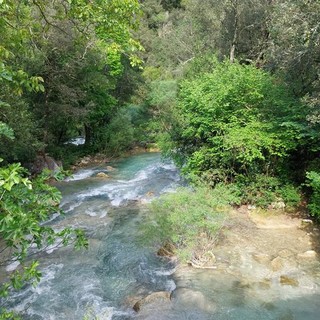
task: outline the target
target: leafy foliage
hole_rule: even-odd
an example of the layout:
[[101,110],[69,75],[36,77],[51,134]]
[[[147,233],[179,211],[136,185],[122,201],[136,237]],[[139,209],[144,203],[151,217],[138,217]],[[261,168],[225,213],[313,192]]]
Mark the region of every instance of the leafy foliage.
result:
[[[127,92],[118,93],[114,90],[129,80],[120,77],[126,73],[123,60],[127,61],[129,68],[139,68],[141,61],[136,52],[143,49],[131,34],[138,26],[140,14],[140,6],[137,0],[91,2],[79,0],[71,1],[60,0],[50,3],[43,0],[20,2],[5,0],[0,2],[0,39],[0,81],[2,88],[0,95],[0,120],[13,129],[16,137],[14,144],[4,139],[0,146],[3,158],[8,162],[17,161],[30,162],[38,151],[44,152],[46,148],[51,149],[55,146],[60,146],[74,136],[88,134],[87,145],[91,147],[94,145],[96,132],[100,131],[101,127],[107,126],[116,110],[124,103],[122,96],[126,96]],[[115,98],[117,93],[120,99]]]
[[[172,152],[185,165],[182,170],[189,174],[203,177],[212,184],[221,181],[231,181],[239,174],[254,176],[259,173],[270,174],[275,172],[280,159],[287,157],[290,150],[295,148],[299,139],[303,137],[303,129],[295,125],[295,121],[301,116],[301,109],[298,103],[287,94],[285,87],[278,83],[272,76],[253,67],[226,63],[217,64],[212,73],[202,74],[192,80],[183,81],[181,85],[178,108],[179,118],[179,126],[171,129],[171,138],[175,147]],[[220,173],[215,172],[211,170],[219,170]]]
[[225,214],[231,204],[237,203],[239,199],[238,195],[233,193],[230,189],[218,184],[214,190],[206,187],[200,187],[193,190],[186,188],[181,188],[175,193],[165,195],[156,200],[151,203],[150,208],[151,212],[144,231],[144,238],[151,242],[157,242],[158,246],[167,243],[172,243],[177,248],[179,256],[188,261],[196,252],[201,237],[216,238],[223,225]]
[[87,247],[87,242],[82,231],[66,228],[60,231],[56,231],[44,224],[51,214],[60,211],[58,206],[61,198],[60,192],[55,188],[46,183],[50,176],[44,173],[31,182],[26,175],[26,170],[19,164],[13,164],[0,168],[0,234],[3,244],[1,251],[1,256],[0,265],[5,266],[13,262],[20,262],[21,268],[10,276],[10,281],[1,285],[1,296],[6,296],[10,288],[19,289],[26,283],[31,283],[35,285],[40,280],[41,274],[38,270],[38,262],[34,261],[30,262],[28,258],[31,248],[35,248],[39,251],[44,250],[47,246],[58,245],[67,245],[72,242],[76,248]]
[[307,183],[305,184],[311,188],[312,192],[310,199],[310,204],[309,202],[308,207],[312,215],[319,219],[320,215],[320,176],[319,172],[311,171],[306,173]]
[[236,187],[238,188],[241,195],[241,202],[247,204],[254,204],[260,207],[266,208],[271,205],[277,206],[277,202],[284,202],[287,208],[292,208],[297,207],[301,200],[300,192],[297,188],[287,182],[282,182],[279,178],[265,175],[263,174],[259,174],[254,177],[249,178],[244,176],[238,176],[235,183]]

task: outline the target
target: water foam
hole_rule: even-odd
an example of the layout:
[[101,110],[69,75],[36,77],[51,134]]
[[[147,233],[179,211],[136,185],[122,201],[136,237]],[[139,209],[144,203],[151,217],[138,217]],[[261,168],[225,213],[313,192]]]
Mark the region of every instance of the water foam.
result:
[[158,162],[142,169],[137,172],[132,179],[127,180],[119,179],[115,181],[113,180],[108,180],[104,185],[93,188],[91,190],[80,193],[77,197],[77,201],[84,201],[91,197],[104,197],[108,199],[113,207],[118,207],[130,201],[141,201],[143,203],[150,203],[154,197],[149,195],[146,197],[142,187],[145,181],[150,180],[154,175],[154,179],[157,179],[157,175],[164,173],[160,171],[171,171],[176,173],[174,175],[170,174],[170,179],[175,181],[168,186],[166,186],[158,193],[173,192],[178,185],[177,181],[180,179],[175,170],[175,165],[166,163]]
[[92,169],[83,169],[76,173],[72,175],[72,176],[65,179],[66,182],[72,181],[76,181],[86,179],[94,175],[94,174],[96,170]]

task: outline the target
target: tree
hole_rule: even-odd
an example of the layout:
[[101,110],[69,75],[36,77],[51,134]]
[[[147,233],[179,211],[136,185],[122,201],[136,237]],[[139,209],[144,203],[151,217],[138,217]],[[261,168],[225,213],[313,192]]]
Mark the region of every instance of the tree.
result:
[[[112,96],[112,91],[115,87],[117,79],[123,70],[122,63],[122,56],[126,56],[131,65],[138,65],[140,60],[135,53],[142,46],[132,38],[131,30],[137,27],[139,17],[139,3],[135,0],[99,2],[81,1],[68,1],[62,0],[51,3],[41,0],[20,3],[13,1],[6,0],[1,2],[0,9],[2,14],[0,19],[2,42],[0,48],[0,55],[2,59],[0,79],[5,79],[8,90],[4,90],[0,98],[5,103],[11,107],[3,110],[2,119],[10,119],[10,112],[14,114],[21,109],[22,101],[25,109],[21,121],[29,124],[34,123],[31,127],[24,126],[25,136],[33,136],[35,142],[20,139],[19,128],[16,132],[16,143],[23,145],[34,145],[33,155],[38,151],[65,142],[74,132],[83,131],[83,127],[88,125],[93,110],[101,100],[101,92],[108,96]],[[9,160],[20,159],[21,152],[15,151],[15,154],[7,155]],[[12,98],[12,90],[16,90],[20,96],[19,103]],[[106,113],[112,114],[114,105],[110,105],[110,110],[105,108]],[[96,96],[93,87],[101,88]],[[10,125],[14,128],[14,121]],[[31,78],[28,74],[35,75]]]
[[[202,56],[215,54],[221,59],[229,58],[232,63],[235,58],[246,63],[260,63],[263,59],[269,38],[269,23],[272,7],[269,0],[260,1],[254,0],[225,0],[221,1],[213,0],[187,0],[181,1],[181,5],[170,11],[161,10],[160,1],[149,0],[145,2],[145,21],[150,27],[150,20],[158,18],[158,24],[152,26],[153,33],[144,28],[141,40],[147,49],[147,65],[166,67],[166,71],[171,71],[173,76],[180,76],[191,61]],[[153,10],[155,2],[158,6]]]
[[[0,147],[6,162],[21,159],[20,150],[26,150],[32,146],[30,142],[34,136],[40,137],[45,144],[51,140],[57,143],[64,141],[70,120],[73,128],[90,117],[91,108],[99,109],[98,103],[111,95],[107,91],[115,88],[116,79],[122,71],[121,57],[125,55],[132,65],[137,65],[140,61],[134,52],[142,46],[131,36],[131,29],[136,27],[139,19],[139,4],[137,0],[112,0],[108,1],[62,0],[51,2],[43,0],[20,1],[10,0],[0,0],[0,109]],[[49,244],[66,245],[73,242],[77,248],[87,246],[87,242],[82,231],[69,228],[57,232],[44,224],[51,214],[59,211],[60,192],[47,183],[48,175],[44,174],[31,181],[27,172],[18,162],[0,167],[0,236],[5,245],[1,248],[1,266],[13,262],[20,263],[20,267],[1,288],[1,295],[6,296],[11,288],[18,289],[23,285],[30,282],[36,283],[41,276],[37,261],[30,261],[29,254],[31,249],[44,250]],[[102,116],[110,115],[114,100],[111,98],[103,105]],[[19,148],[11,152],[10,148],[3,147],[15,137]],[[1,310],[0,318],[13,318],[14,314]],[[96,83],[103,78],[101,87],[95,91]],[[70,110],[75,110],[76,117],[70,117]],[[34,151],[44,148],[44,144],[39,144]],[[94,74],[99,74],[100,78],[93,82]]]
[[183,166],[183,171],[192,176],[199,176],[214,184],[220,181],[231,181],[239,175],[253,177],[258,174],[264,174],[271,175],[276,174],[283,160],[287,158],[303,138],[305,133],[303,125],[303,112],[300,104],[287,94],[285,86],[278,83],[271,75],[252,66],[244,66],[237,63],[232,64],[228,62],[216,63],[212,72],[198,75],[191,80],[182,81],[178,99],[177,112],[178,124],[170,130],[169,146],[171,153]]

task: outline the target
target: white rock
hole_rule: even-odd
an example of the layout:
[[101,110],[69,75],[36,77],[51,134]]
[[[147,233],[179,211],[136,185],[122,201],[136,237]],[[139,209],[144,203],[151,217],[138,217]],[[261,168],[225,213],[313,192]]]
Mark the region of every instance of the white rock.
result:
[[303,253],[298,254],[297,256],[298,258],[307,259],[313,259],[317,257],[317,255],[316,251],[312,250],[307,250],[309,251],[306,251]]

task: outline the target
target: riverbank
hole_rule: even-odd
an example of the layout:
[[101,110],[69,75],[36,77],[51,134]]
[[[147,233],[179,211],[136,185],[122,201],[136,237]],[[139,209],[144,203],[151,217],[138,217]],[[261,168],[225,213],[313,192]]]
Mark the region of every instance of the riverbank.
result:
[[249,265],[250,275],[253,269],[257,269],[255,273],[260,274],[261,269],[268,269],[271,273],[294,271],[293,269],[309,263],[317,262],[317,252],[319,252],[319,229],[311,220],[300,217],[293,217],[289,214],[280,211],[272,210],[262,212],[257,209],[255,210],[248,210],[247,213],[232,212],[224,233],[223,237],[214,250],[216,256],[217,268],[232,273],[240,266],[244,264]]
[[[199,261],[196,268],[183,264],[178,265],[177,269],[173,275],[177,288],[171,293],[171,300],[153,302],[141,309],[139,319],[152,319],[151,311],[159,302],[163,309],[172,311],[177,305],[184,304],[189,308],[210,314],[216,313],[216,319],[220,319],[218,311],[229,307],[233,316],[239,313],[236,318],[229,315],[228,319],[252,319],[253,314],[258,318],[266,319],[273,313],[273,319],[317,319],[315,310],[310,311],[310,301],[316,300],[320,293],[320,276],[319,247],[320,232],[318,227],[311,220],[300,217],[293,217],[283,212],[272,210],[261,212],[257,210],[244,210],[240,211],[236,210],[232,211],[219,241],[211,250],[211,257],[206,261]],[[312,313],[304,318],[298,312]],[[294,307],[296,298],[302,300]],[[243,309],[256,309],[249,312]]]
[[152,146],[145,147],[141,147],[137,146],[125,152],[120,156],[114,157],[106,156],[105,154],[99,153],[92,155],[88,155],[83,157],[79,159],[72,165],[70,167],[71,172],[74,172],[80,169],[90,166],[95,166],[117,161],[117,160],[124,159],[128,157],[145,153],[156,153],[160,152],[160,149],[155,145],[150,145]]

